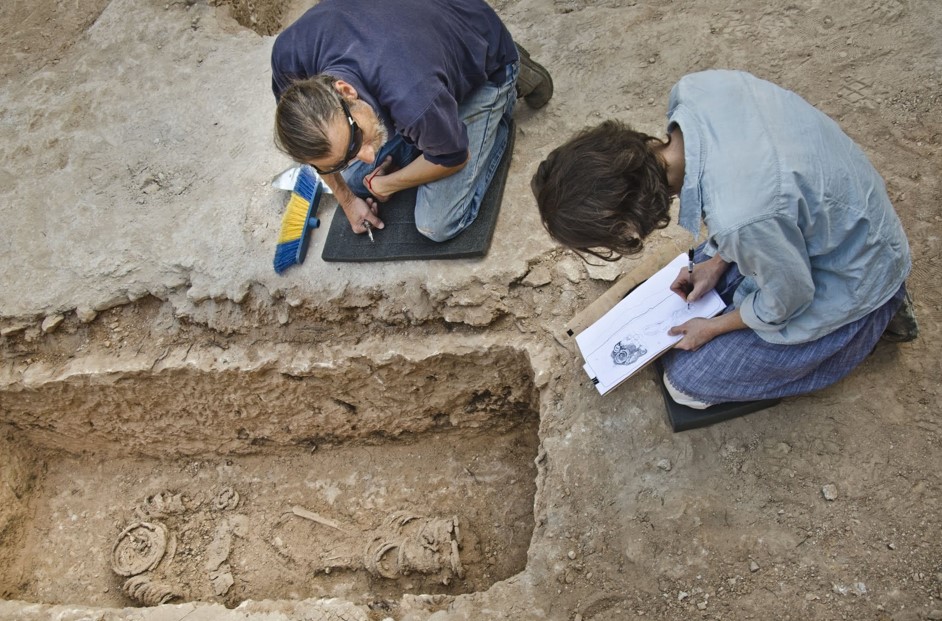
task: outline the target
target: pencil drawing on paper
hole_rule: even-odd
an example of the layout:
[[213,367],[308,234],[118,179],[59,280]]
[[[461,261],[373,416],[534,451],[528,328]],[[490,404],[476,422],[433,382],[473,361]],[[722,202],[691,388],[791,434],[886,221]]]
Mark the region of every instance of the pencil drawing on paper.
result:
[[610,326],[610,336],[600,342],[598,347],[587,356],[587,361],[600,381],[607,385],[638,370],[678,339],[667,334],[671,327],[682,323],[691,317],[685,302],[673,292],[662,290],[641,299],[635,304],[624,309]]
[[576,337],[586,363],[586,370],[602,394],[636,372],[680,340],[681,336],[669,334],[671,327],[681,325],[693,317],[710,317],[722,311],[724,304],[714,290],[689,304],[670,287],[679,270],[686,265],[687,255],[680,255],[633,291],[614,307]]
[[616,343],[611,353],[613,363],[617,365],[629,365],[634,363],[642,356],[647,353],[647,349],[635,342],[633,337],[628,337]]
[[662,292],[641,301],[629,311],[628,316],[620,320],[621,326],[614,333],[631,327],[631,331],[621,337],[615,337],[615,343],[612,349],[612,359],[614,363],[624,365],[631,364],[631,360],[626,362],[622,360],[633,357],[630,353],[616,358],[615,352],[627,348],[633,351],[644,350],[634,356],[635,360],[646,353],[646,349],[642,343],[650,341],[650,337],[657,337],[663,335],[679,318],[684,316],[684,309],[665,310],[658,310],[676,296],[670,290],[666,294]]
[[686,322],[691,317],[685,307],[674,310],[668,318],[660,318],[647,325],[644,329],[644,333],[649,336],[653,336],[662,334],[672,327]]

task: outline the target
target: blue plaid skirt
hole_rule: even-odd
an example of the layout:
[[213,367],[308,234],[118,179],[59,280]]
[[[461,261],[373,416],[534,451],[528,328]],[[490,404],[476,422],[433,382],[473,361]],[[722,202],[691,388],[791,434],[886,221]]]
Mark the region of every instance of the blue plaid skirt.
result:
[[[905,293],[905,283],[890,300],[869,314],[816,340],[805,343],[788,345],[768,343],[750,329],[737,330],[716,337],[695,352],[672,350],[663,356],[661,360],[670,381],[679,391],[705,403],[745,401],[785,397],[808,393],[832,385],[847,375],[871,353],[884,330],[902,303]],[[742,278],[734,263],[729,268],[717,287],[717,291],[729,305],[724,312],[732,311],[732,295]]]

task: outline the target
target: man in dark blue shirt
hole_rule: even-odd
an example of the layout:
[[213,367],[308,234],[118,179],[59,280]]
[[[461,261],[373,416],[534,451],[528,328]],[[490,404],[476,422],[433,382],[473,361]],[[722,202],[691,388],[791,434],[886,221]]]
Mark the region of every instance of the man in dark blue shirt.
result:
[[432,240],[443,241],[456,236],[474,220],[482,197],[508,141],[509,118],[518,93],[533,107],[543,106],[553,94],[549,73],[518,50],[504,24],[484,0],[322,0],[276,38],[272,53],[272,88],[277,100],[276,125],[278,145],[292,158],[312,165],[330,186],[356,233],[384,226],[378,215],[378,204],[400,190],[418,186],[415,216],[418,230]]

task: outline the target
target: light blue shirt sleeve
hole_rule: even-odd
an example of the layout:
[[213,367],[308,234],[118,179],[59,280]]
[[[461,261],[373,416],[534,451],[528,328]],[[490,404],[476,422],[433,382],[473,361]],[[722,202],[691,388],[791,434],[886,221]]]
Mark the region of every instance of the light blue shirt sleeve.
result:
[[747,282],[737,305],[746,325],[760,333],[777,333],[793,318],[801,314],[813,303],[815,288],[810,261],[805,248],[803,235],[794,222],[782,217],[769,216],[717,237],[716,241],[723,250],[719,253],[723,259],[737,264],[741,273],[753,282]]
[[678,223],[695,235],[703,222],[708,230],[707,251],[737,265],[745,278],[733,297],[745,323],[766,341],[785,344],[815,340],[881,306],[900,288],[912,266],[906,235],[888,197],[883,181],[864,153],[833,120],[790,91],[744,72],[716,70],[686,75],[672,89],[668,114],[668,129],[675,125],[683,132],[685,164]]

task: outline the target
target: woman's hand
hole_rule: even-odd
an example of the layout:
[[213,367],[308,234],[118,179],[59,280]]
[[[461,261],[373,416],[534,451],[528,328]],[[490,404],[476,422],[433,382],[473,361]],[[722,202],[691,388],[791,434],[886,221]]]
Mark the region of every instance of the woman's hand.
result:
[[695,265],[692,273],[688,272],[687,268],[683,268],[675,279],[670,288],[688,303],[696,301],[715,287],[726,270],[729,264],[721,259],[719,255],[715,256],[704,262]]
[[713,318],[694,318],[680,325],[670,328],[668,334],[672,336],[682,335],[681,340],[673,346],[681,350],[696,351],[719,335],[736,330],[743,329],[749,327],[743,322],[739,308]]
[[667,334],[674,336],[679,335],[683,335],[682,339],[674,345],[675,348],[690,351],[695,351],[713,339],[717,333],[715,332],[712,319],[694,318],[678,326],[672,327]]

